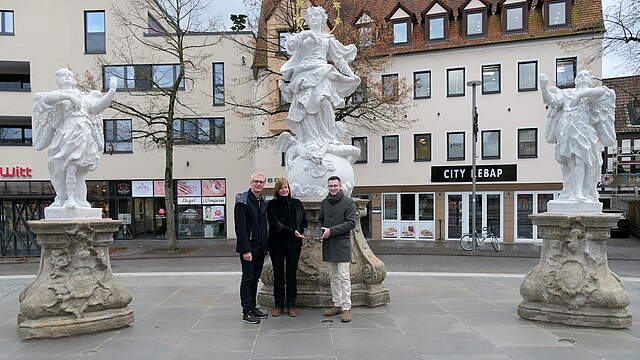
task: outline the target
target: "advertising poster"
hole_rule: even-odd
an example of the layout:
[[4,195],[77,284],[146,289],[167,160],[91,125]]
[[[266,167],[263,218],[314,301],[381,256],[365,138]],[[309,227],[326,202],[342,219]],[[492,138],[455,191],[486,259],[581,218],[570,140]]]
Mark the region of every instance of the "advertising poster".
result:
[[222,179],[216,180],[202,180],[202,196],[208,196],[215,197],[226,196],[226,181]]
[[382,238],[397,238],[398,236],[398,226],[397,222],[394,222],[384,221],[383,224]]
[[165,182],[162,180],[158,180],[160,181],[155,181],[153,182],[154,192],[154,197],[163,197],[165,196],[165,192],[164,188]]
[[401,226],[401,230],[400,237],[403,238],[407,238],[414,239],[416,236],[416,232],[415,223],[411,222],[413,223],[402,223]]
[[204,206],[204,214],[203,219],[206,221],[224,221],[225,217],[224,208],[224,206]]
[[132,181],[132,196],[135,197],[153,197],[153,182],[151,181]]
[[177,180],[177,196],[201,196],[201,180]]
[[418,225],[418,237],[421,239],[433,239],[436,237],[434,236],[435,230],[435,222],[419,222]]

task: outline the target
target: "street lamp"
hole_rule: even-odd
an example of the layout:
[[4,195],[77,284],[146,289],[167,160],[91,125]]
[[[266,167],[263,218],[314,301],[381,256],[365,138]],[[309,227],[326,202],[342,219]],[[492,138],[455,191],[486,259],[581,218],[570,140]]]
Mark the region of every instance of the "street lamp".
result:
[[471,193],[472,201],[472,229],[471,233],[472,239],[472,249],[475,253],[477,239],[476,226],[477,207],[476,190],[476,148],[478,129],[478,115],[476,103],[476,88],[483,83],[479,80],[475,80],[466,82],[466,86],[472,87],[472,170],[471,174],[472,184],[472,195]]

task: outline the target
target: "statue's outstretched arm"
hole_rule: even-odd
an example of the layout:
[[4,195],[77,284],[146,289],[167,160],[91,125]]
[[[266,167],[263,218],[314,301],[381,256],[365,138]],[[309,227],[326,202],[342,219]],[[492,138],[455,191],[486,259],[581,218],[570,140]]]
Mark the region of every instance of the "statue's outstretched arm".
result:
[[115,95],[117,87],[117,77],[110,77],[110,84],[108,92],[103,96],[88,104],[88,108],[89,112],[93,114],[98,114],[102,112],[111,105],[111,103]]
[[38,93],[37,95],[48,105],[54,105],[60,102],[67,100],[71,101],[76,107],[80,107],[80,102],[78,98],[72,94],[64,92],[57,90],[50,92]]

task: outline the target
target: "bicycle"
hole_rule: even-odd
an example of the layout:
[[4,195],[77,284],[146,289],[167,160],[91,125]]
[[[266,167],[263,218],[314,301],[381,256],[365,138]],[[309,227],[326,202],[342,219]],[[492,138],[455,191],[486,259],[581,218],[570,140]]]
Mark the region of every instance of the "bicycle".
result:
[[[478,236],[476,233],[476,246],[484,246],[484,242],[489,239],[493,248],[496,252],[500,252],[502,249],[501,244],[496,237],[495,230],[494,226],[487,226],[482,229],[482,236]],[[473,250],[473,242],[472,237],[470,233],[465,233],[460,239],[460,245],[464,250],[469,251]]]

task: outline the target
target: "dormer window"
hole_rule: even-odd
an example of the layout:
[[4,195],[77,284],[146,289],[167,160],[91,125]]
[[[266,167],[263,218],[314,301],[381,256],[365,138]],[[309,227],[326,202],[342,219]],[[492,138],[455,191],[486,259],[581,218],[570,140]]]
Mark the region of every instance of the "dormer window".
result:
[[395,9],[391,13],[385,20],[391,22],[391,29],[393,32],[393,45],[397,45],[408,44],[411,38],[411,28],[413,21],[413,17],[402,5],[398,4]]
[[486,34],[487,24],[487,6],[479,0],[470,0],[467,5],[463,9],[463,27],[465,36],[470,37],[481,36]]
[[394,37],[394,41],[393,39],[394,44],[403,44],[408,42],[409,36],[409,21],[404,21],[402,22],[395,22],[393,25]]
[[627,109],[629,121],[630,126],[631,125],[640,125],[640,102],[632,100],[632,101],[628,102],[627,105]]
[[548,27],[564,26],[569,24],[568,0],[559,0],[557,1],[551,1],[545,2],[544,7],[544,11],[545,25]]
[[502,5],[501,18],[504,32],[518,32],[525,31],[527,28],[528,10],[526,1],[514,0],[516,1],[507,1]]
[[358,31],[358,42],[360,47],[364,47],[369,46],[373,44],[373,32],[372,25],[374,21],[367,13],[363,13],[354,24]]
[[446,8],[436,0],[431,7],[426,9],[422,16],[424,20],[427,41],[437,41],[446,39],[448,34],[447,30],[449,25],[448,21],[450,13],[450,9]]
[[428,23],[429,27],[428,32],[429,40],[439,40],[445,38],[445,28],[444,26],[445,22],[445,18],[443,15],[438,17],[428,18]]

